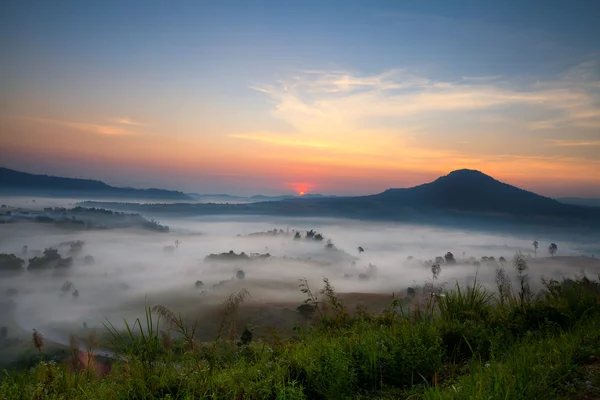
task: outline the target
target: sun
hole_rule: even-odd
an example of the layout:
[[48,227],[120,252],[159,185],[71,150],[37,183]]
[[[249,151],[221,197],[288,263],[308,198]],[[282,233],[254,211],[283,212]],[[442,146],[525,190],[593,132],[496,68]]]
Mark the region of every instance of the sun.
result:
[[297,195],[302,196],[307,195],[305,194],[311,193],[314,188],[314,186],[308,183],[304,182],[295,182],[287,184],[289,185],[287,186],[294,191]]

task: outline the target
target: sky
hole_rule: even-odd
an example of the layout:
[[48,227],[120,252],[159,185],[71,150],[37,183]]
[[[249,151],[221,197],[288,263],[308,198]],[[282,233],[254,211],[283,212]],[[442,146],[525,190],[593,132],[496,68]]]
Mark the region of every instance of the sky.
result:
[[408,187],[427,182],[460,168],[478,169],[501,180],[548,196],[600,197],[600,23],[600,3],[596,1],[301,1],[19,1],[0,3],[0,165],[33,173],[99,179],[117,186],[169,188],[198,193],[273,194],[308,192],[347,195],[376,193],[391,187]]

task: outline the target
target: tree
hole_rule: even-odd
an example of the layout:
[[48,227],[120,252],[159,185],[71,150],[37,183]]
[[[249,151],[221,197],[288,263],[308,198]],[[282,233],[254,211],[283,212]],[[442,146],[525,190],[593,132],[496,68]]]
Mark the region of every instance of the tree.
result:
[[432,274],[434,280],[437,279],[441,271],[441,267],[440,264],[436,263],[435,263],[431,266],[431,270]]
[[551,256],[553,257],[556,253],[558,250],[558,246],[554,243],[550,243],[548,250]]
[[446,263],[449,264],[455,264],[456,262],[454,258],[453,253],[449,252],[447,252],[444,257]]
[[243,270],[238,270],[236,274],[236,278],[240,280],[241,280],[245,279],[245,274]]
[[537,251],[539,244],[537,240],[534,240],[532,244],[534,248],[534,252],[537,257]]
[[531,293],[528,281],[528,276],[525,272],[529,269],[526,258],[520,253],[517,253],[513,260],[513,265],[517,273],[519,281],[520,287],[519,298],[522,306],[524,306],[525,302],[529,300]]
[[2,253],[0,256],[0,271],[5,271],[14,273],[23,271],[23,266],[25,262],[24,260],[18,257],[13,254],[8,254]]
[[363,253],[365,252],[365,248],[364,250],[361,246],[358,246],[358,254]]
[[175,246],[177,250],[178,248],[181,243],[181,241],[179,240],[175,240]]
[[241,336],[240,341],[239,343],[238,341],[238,346],[246,346],[250,344],[253,338],[253,333],[246,327]]

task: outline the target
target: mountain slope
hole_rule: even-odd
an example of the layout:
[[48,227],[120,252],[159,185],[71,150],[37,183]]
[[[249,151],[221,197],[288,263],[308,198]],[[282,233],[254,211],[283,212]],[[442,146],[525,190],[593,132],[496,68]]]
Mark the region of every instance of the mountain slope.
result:
[[380,198],[399,205],[429,207],[474,212],[483,212],[504,213],[516,215],[559,215],[576,213],[583,210],[571,205],[567,205],[546,197],[501,182],[479,171],[462,169],[455,171],[432,182],[411,188],[405,189],[389,189],[379,195],[371,196]]
[[31,174],[0,167],[0,192],[6,194],[16,194],[62,196],[70,196],[77,197],[82,196],[115,197],[151,198],[162,199],[188,200],[191,198],[182,192],[151,188],[147,189],[122,188],[110,186],[103,182],[95,180],[58,177],[52,176]]
[[566,204],[570,204],[583,206],[594,207],[600,207],[600,198],[557,198],[556,200],[562,203]]

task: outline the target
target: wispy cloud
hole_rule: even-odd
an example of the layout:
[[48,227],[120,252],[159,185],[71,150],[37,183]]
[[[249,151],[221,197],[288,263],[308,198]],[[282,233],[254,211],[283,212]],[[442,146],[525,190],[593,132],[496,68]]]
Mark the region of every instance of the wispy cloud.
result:
[[117,123],[125,125],[136,126],[147,126],[147,124],[142,122],[136,121],[128,117],[124,117],[122,118],[117,118],[116,121]]
[[285,146],[300,147],[316,148],[318,149],[335,148],[335,144],[323,142],[317,142],[283,137],[279,135],[269,134],[232,134],[228,137],[253,141]]
[[[272,114],[295,128],[294,134],[258,133],[230,135],[236,139],[254,141],[280,148],[275,153],[284,159],[309,159],[313,164],[343,168],[359,167],[369,170],[446,172],[450,169],[469,167],[481,169],[492,168],[494,173],[520,176],[521,166],[527,166],[531,171],[546,172],[566,176],[576,173],[599,180],[598,173],[582,173],[596,167],[600,160],[585,155],[575,156],[586,146],[599,146],[600,141],[585,139],[590,137],[589,127],[600,126],[599,77],[594,71],[595,64],[590,62],[577,66],[554,80],[535,80],[527,84],[511,82],[509,78],[498,76],[464,77],[455,81],[437,80],[401,69],[396,69],[375,75],[363,75],[348,71],[295,71],[286,78],[267,85],[256,85],[252,88],[265,94],[273,103]],[[461,128],[461,123],[470,136],[461,133],[460,140],[468,142],[468,146],[458,145],[459,138],[451,142],[446,138]],[[571,158],[557,158],[559,146],[572,147]],[[524,146],[533,140],[534,129],[537,137],[551,146]],[[506,142],[519,148],[514,156],[501,155],[511,151]]]
[[68,121],[51,119],[34,117],[16,117],[18,118],[38,122],[62,126],[82,131],[101,135],[116,136],[137,134],[138,132],[129,129],[114,125],[99,124],[80,122]]
[[551,139],[547,139],[547,142],[554,146],[565,147],[581,147],[596,146],[600,146],[600,140],[569,140]]
[[[600,128],[600,78],[597,73],[597,63],[587,62],[568,70],[561,78],[518,85],[498,76],[467,77],[454,81],[437,80],[411,73],[402,69],[395,69],[376,75],[362,75],[343,71],[326,72],[322,71],[300,72],[270,85],[256,85],[251,88],[266,94],[275,102],[273,114],[294,126],[297,130],[306,134],[315,133],[326,136],[336,132],[352,130],[364,125],[362,121],[385,118],[399,127],[406,127],[407,117],[418,118],[425,123],[442,113],[446,116],[464,117],[475,111],[485,111],[488,116],[495,114],[510,119],[512,114],[525,108],[532,111],[526,115],[519,114],[522,131],[567,129],[571,127],[582,128]],[[539,118],[551,114],[552,118]]]

